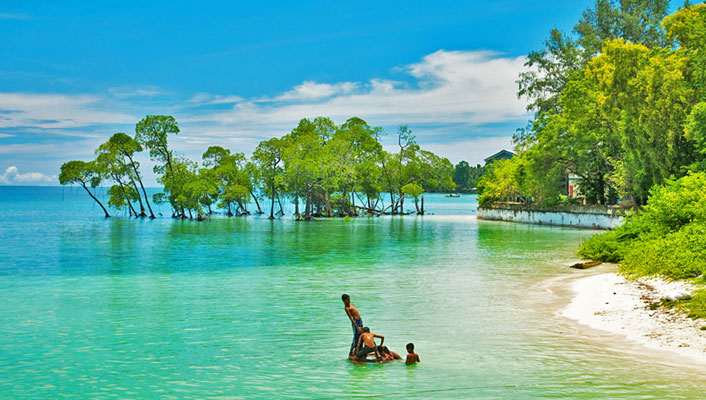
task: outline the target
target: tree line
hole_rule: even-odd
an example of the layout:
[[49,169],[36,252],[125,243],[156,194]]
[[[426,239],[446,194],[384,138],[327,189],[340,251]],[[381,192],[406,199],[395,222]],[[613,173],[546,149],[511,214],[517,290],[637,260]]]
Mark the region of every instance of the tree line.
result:
[[668,16],[669,1],[599,0],[585,12],[570,35],[553,29],[543,49],[529,53],[527,64],[528,70],[518,78],[518,96],[526,97],[530,102],[528,109],[534,112],[533,119],[514,136],[515,150],[520,155],[509,160],[494,163],[479,184],[482,205],[509,199],[521,199],[526,202],[552,205],[566,200],[567,174],[579,176],[579,192],[589,204],[614,204],[618,199],[631,200],[637,208],[646,204],[652,188],[669,180],[706,169],[706,4],[687,4]]
[[485,167],[478,164],[476,166],[472,166],[466,161],[461,161],[455,166],[452,178],[456,186],[456,191],[466,193],[475,193],[477,190],[477,185],[479,180],[485,173]]
[[[382,128],[371,126],[355,116],[339,126],[328,118],[302,119],[289,134],[260,142],[250,157],[219,146],[211,146],[203,153],[201,164],[176,154],[169,146],[170,139],[181,131],[173,116],[149,115],[136,124],[134,137],[123,133],[115,133],[95,150],[96,158],[90,161],[69,161],[61,165],[60,184],[79,184],[102,209],[106,217],[110,216],[108,209],[127,210],[130,216],[156,218],[151,204],[170,204],[173,217],[199,219],[218,212],[231,216],[268,213],[270,219],[284,214],[283,201],[287,200],[294,204],[294,215],[299,219],[308,220],[315,217],[356,216],[362,213],[377,215],[403,215],[405,198],[413,200],[416,214],[424,214],[424,192],[454,191],[454,167],[449,160],[419,147],[413,134],[405,125],[398,128],[396,152],[384,151],[381,142]],[[149,198],[143,184],[140,163],[135,160],[136,154],[146,150],[155,164],[153,169],[164,190]],[[109,196],[107,208],[95,195],[94,190],[106,182],[112,183],[107,192]],[[252,202],[255,210],[249,210]]]

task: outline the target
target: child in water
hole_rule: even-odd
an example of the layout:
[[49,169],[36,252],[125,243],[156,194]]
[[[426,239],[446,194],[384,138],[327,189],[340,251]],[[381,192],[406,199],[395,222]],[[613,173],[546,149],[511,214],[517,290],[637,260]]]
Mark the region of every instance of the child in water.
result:
[[420,359],[418,355],[414,351],[414,344],[409,342],[406,346],[406,348],[408,353],[405,362],[406,365],[414,364],[420,362]]
[[382,362],[386,362],[394,360],[400,360],[401,356],[397,353],[390,350],[389,350],[387,346],[381,346],[383,345],[379,346],[378,347],[378,351],[380,355],[381,359]]
[[346,313],[352,324],[354,336],[349,354],[350,357],[356,354],[356,348],[363,326],[362,320],[360,314],[350,301],[350,297],[347,293],[342,295],[342,300],[344,304],[344,309]]

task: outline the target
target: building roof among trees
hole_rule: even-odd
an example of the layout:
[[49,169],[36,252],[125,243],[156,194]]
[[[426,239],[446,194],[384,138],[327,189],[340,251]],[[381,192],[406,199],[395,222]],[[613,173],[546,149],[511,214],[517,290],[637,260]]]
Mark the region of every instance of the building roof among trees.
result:
[[492,162],[499,160],[509,159],[516,155],[512,152],[504,149],[484,159],[486,165]]

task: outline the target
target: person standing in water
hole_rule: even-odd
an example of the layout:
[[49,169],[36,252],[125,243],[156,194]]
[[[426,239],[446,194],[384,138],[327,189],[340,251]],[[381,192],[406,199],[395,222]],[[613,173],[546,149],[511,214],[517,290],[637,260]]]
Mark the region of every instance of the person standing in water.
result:
[[347,293],[342,295],[342,300],[344,304],[344,309],[352,324],[353,332],[354,336],[349,355],[353,355],[356,349],[358,343],[358,339],[362,331],[363,325],[361,317],[357,310],[350,301],[350,297]]

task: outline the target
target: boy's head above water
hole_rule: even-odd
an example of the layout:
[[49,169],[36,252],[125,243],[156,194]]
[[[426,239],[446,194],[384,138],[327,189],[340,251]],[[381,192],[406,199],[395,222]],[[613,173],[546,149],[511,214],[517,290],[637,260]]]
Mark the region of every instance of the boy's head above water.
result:
[[370,331],[369,327],[363,327],[362,330],[365,333],[369,333]]
[[343,294],[342,296],[342,300],[346,305],[349,304],[350,300],[350,296],[347,294]]
[[409,343],[405,346],[409,354],[414,353],[414,345],[413,343]]

